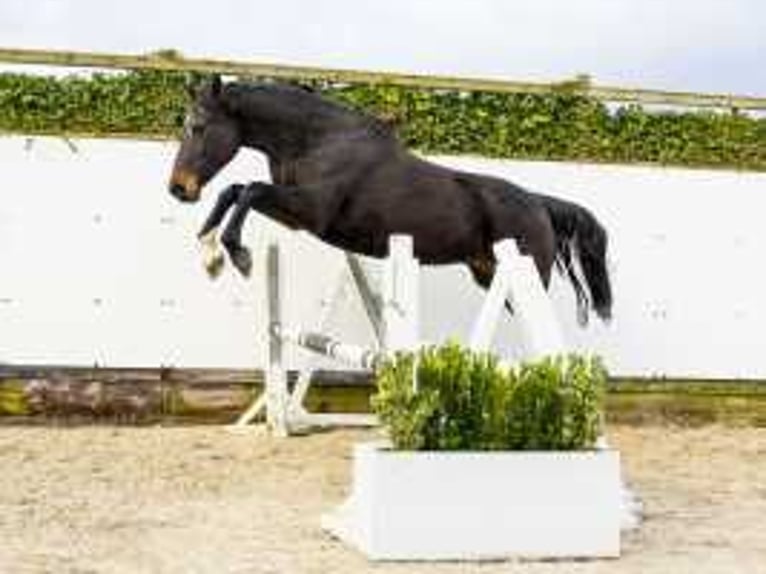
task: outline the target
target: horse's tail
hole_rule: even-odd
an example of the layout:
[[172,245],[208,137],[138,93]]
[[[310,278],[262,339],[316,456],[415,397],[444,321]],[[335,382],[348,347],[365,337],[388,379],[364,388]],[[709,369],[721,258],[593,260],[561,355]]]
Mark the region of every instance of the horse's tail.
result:
[[[591,212],[579,205],[550,196],[538,195],[549,214],[556,236],[556,264],[560,271],[566,274],[573,286],[577,299],[578,319],[581,324],[587,324],[590,306],[605,322],[611,318],[612,296],[610,280],[607,267],[606,254],[608,240],[606,231]],[[574,257],[578,259],[590,296],[586,292],[573,264]]]

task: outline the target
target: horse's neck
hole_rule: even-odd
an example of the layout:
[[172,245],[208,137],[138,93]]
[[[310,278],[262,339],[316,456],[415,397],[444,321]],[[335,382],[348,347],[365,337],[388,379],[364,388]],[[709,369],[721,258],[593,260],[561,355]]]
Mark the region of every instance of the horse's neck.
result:
[[354,125],[356,121],[352,114],[346,115],[335,110],[315,95],[274,87],[249,88],[245,87],[235,92],[238,103],[239,114],[243,121],[245,146],[260,150],[278,162],[288,161],[302,155],[313,145],[320,140],[326,131],[342,130]]
[[244,133],[244,146],[260,151],[265,154],[271,162],[278,164],[286,162],[303,154],[306,148],[306,134],[300,134],[299,131],[259,122],[249,122]]
[[278,160],[295,155],[306,143],[309,133],[309,112],[302,106],[291,106],[288,98],[280,98],[279,92],[273,92],[267,89],[252,89],[238,93],[239,105],[239,115],[243,123],[245,146],[257,149]]

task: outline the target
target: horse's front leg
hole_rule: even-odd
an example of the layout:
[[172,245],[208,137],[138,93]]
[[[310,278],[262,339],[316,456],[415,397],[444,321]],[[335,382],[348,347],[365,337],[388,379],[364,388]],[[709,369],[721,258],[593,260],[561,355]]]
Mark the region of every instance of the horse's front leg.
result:
[[228,221],[221,237],[221,242],[228,253],[232,262],[237,269],[243,276],[248,277],[252,270],[252,257],[249,249],[242,245],[241,239],[242,229],[254,198],[258,191],[252,184],[241,189],[238,194],[233,212]]
[[226,214],[239,198],[246,186],[239,184],[232,184],[220,192],[213,209],[208,216],[198,235],[202,248],[204,266],[210,277],[215,278],[222,272],[225,259],[217,240],[217,230]]
[[304,229],[322,238],[337,210],[340,198],[332,186],[327,185],[304,188],[259,182],[253,182],[240,192],[234,211],[230,217],[222,236],[221,241],[228,252],[233,263],[243,275],[248,276],[252,266],[252,260],[249,250],[241,244],[241,231],[249,209],[254,210],[293,230]]
[[320,184],[304,186],[285,185],[255,182],[248,186],[251,208],[260,213],[293,230],[305,230],[324,240],[329,227],[336,217],[345,197],[333,182],[324,181]]

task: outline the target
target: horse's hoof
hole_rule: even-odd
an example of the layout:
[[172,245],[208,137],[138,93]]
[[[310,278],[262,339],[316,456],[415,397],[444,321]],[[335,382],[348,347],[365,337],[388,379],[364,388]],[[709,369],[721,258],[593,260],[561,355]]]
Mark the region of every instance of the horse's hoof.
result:
[[205,257],[204,264],[205,269],[210,279],[215,279],[219,277],[224,267],[225,261],[223,253],[218,251],[209,256]]
[[239,272],[245,277],[249,277],[252,270],[252,257],[250,251],[245,247],[240,247],[231,253],[232,262]]

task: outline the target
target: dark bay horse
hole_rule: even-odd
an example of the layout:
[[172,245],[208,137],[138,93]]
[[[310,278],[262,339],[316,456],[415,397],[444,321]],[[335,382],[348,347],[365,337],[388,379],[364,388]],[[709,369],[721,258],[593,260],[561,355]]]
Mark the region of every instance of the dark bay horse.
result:
[[[233,212],[220,239],[235,266],[246,275],[251,271],[250,253],[241,243],[241,229],[250,208],[290,228],[304,230],[341,249],[378,258],[386,256],[389,234],[412,235],[416,257],[424,264],[466,263],[477,283],[486,288],[492,280],[496,265],[492,250],[493,243],[504,238],[515,238],[521,252],[531,256],[547,288],[554,263],[567,275],[576,293],[580,323],[586,323],[590,307],[605,321],[611,314],[612,297],[606,262],[607,234],[589,210],[568,201],[529,192],[510,182],[498,178],[450,169],[421,159],[403,147],[389,124],[324,98],[309,89],[288,84],[231,82],[225,84],[216,76],[197,87],[169,184],[170,193],[183,202],[197,201],[205,184],[233,158],[240,146],[257,149],[268,157],[272,181],[232,185],[222,191],[199,236],[210,238],[231,208]],[[576,271],[575,260],[579,261],[587,292]]]

